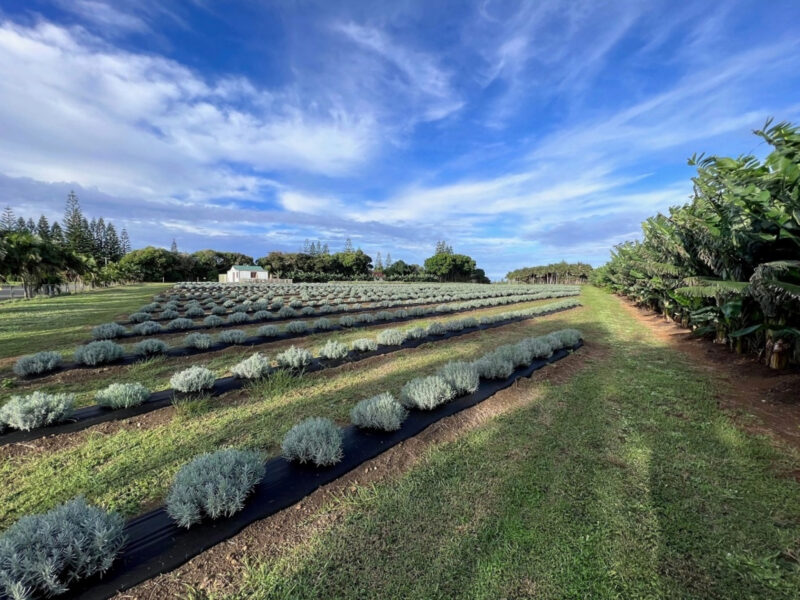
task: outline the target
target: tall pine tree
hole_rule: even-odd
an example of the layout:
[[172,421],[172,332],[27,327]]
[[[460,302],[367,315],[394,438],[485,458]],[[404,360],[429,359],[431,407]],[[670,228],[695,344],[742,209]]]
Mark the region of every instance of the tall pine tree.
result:
[[53,243],[59,246],[66,246],[66,242],[63,230],[61,226],[57,220],[52,225],[50,231],[50,238]]
[[50,240],[51,236],[51,231],[49,223],[45,215],[43,213],[39,219],[37,224],[36,231],[37,235],[41,238],[46,241]]
[[120,239],[121,254],[124,255],[130,252],[132,248],[128,233],[124,227],[121,232]]
[[9,233],[15,230],[16,226],[16,218],[14,214],[13,210],[10,206],[6,206],[0,218],[0,232]]
[[122,256],[121,244],[116,232],[116,230],[113,223],[109,223],[105,232],[105,246],[107,259],[111,261],[118,261]]
[[75,252],[85,253],[87,244],[87,236],[86,231],[88,227],[82,213],[77,196],[72,190],[68,195],[63,223],[64,223],[64,237],[67,248]]

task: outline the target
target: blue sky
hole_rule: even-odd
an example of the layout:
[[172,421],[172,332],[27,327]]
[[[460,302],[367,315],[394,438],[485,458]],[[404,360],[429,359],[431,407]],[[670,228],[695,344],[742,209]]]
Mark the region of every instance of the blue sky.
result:
[[60,218],[68,190],[75,189],[88,216],[106,216],[129,230],[135,246],[177,244],[186,251],[210,247],[261,256],[272,250],[298,251],[306,238],[323,240],[337,250],[348,236],[365,251],[421,263],[439,238],[474,257],[493,279],[521,266],[564,260],[603,264],[613,244],[637,236],[641,219],[689,198],[692,170],[685,161],[692,153],[762,154],[767,150],[750,132],[769,117],[800,122],[800,1],[616,1],[352,2],[161,0],[5,0],[0,6],[0,201],[22,215]]

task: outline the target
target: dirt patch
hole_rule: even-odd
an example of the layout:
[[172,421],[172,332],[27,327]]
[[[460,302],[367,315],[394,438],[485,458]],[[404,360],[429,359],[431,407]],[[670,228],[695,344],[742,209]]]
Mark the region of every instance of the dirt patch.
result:
[[[781,440],[800,450],[800,369],[794,368],[779,371],[770,369],[752,356],[735,354],[722,345],[714,344],[711,340],[691,336],[688,330],[676,323],[648,310],[641,309],[625,301],[620,301],[626,310],[640,322],[646,325],[658,338],[689,356],[695,364],[709,374],[712,379],[721,383],[716,392],[718,406],[730,414],[737,425],[750,432],[772,436]],[[755,421],[742,414],[755,416]]]
[[451,441],[501,415],[509,413],[538,399],[541,393],[540,383],[546,381],[556,385],[566,381],[592,361],[602,359],[606,352],[604,346],[588,343],[573,357],[568,357],[536,372],[530,379],[524,379],[471,408],[437,422],[416,436],[401,443],[328,485],[319,489],[295,505],[249,526],[236,536],[199,555],[172,572],[157,577],[115,597],[119,599],[152,600],[183,595],[189,585],[217,593],[231,592],[235,583],[240,580],[244,558],[276,556],[285,548],[299,544],[331,526],[343,517],[336,511],[317,512],[332,500],[356,492],[359,486],[385,482],[399,477],[424,458],[426,451],[433,446]]

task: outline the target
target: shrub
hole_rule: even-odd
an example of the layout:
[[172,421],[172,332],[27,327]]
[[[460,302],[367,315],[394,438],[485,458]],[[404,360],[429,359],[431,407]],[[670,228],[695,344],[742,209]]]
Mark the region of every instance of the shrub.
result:
[[251,356],[243,360],[231,367],[231,371],[234,376],[243,379],[258,379],[267,376],[271,370],[270,362],[267,356],[259,353],[256,353]]
[[202,454],[183,466],[176,475],[169,492],[166,503],[167,514],[182,527],[188,528],[201,521],[204,514],[214,519],[224,516],[229,517],[243,509],[247,497],[255,486],[264,476],[265,466],[260,455],[256,452],[231,449],[225,449],[214,452]]
[[331,305],[326,303],[326,304],[321,305],[319,308],[319,312],[323,314],[327,314],[330,313],[335,312],[336,309],[332,306]]
[[275,325],[266,325],[257,329],[257,335],[261,337],[277,337],[280,333],[279,328]]
[[300,334],[306,332],[308,328],[306,322],[302,321],[294,321],[287,324],[285,330],[287,333],[294,334]]
[[276,361],[279,367],[295,369],[301,369],[309,365],[312,360],[312,355],[308,350],[291,346],[290,348],[280,353],[276,357]]
[[523,345],[519,344],[510,344],[501,346],[494,351],[509,360],[513,364],[515,368],[529,364],[529,353]]
[[160,304],[156,302],[142,306],[139,310],[139,312],[151,313],[159,309],[160,308]]
[[421,327],[415,327],[406,331],[406,334],[409,339],[421,339],[427,337],[427,333],[425,329]]
[[246,313],[248,310],[249,305],[246,300],[245,303],[235,306],[232,309],[232,313]]
[[316,320],[312,323],[312,328],[316,330],[324,331],[331,330],[334,326],[333,322],[329,319],[324,317]]
[[146,321],[136,325],[132,328],[132,332],[137,335],[151,335],[156,333],[160,333],[163,329],[162,325],[154,321]]
[[273,315],[269,311],[265,310],[257,310],[252,316],[252,321],[261,321],[271,319]]
[[6,426],[25,431],[50,425],[65,420],[71,414],[75,398],[73,394],[50,394],[38,391],[25,396],[12,396],[10,400],[0,408],[0,425]]
[[384,310],[376,312],[375,315],[375,319],[378,320],[385,321],[392,320],[394,317],[393,313],[385,310]]
[[411,380],[404,385],[401,391],[401,403],[408,408],[415,408],[425,410],[430,410],[453,399],[456,395],[456,391],[446,380],[439,376],[429,376]]
[[277,317],[282,319],[285,318],[289,318],[297,316],[297,312],[293,309],[287,306],[281,308],[277,313]]
[[324,346],[320,349],[319,353],[321,357],[331,360],[345,358],[349,352],[347,346],[340,342],[333,340],[328,340]]
[[213,342],[212,335],[197,332],[193,332],[186,336],[184,340],[184,344],[186,347],[204,350],[210,348]]
[[73,582],[108,570],[115,559],[124,542],[123,529],[124,521],[119,515],[107,513],[99,508],[88,505],[82,497],[63,504],[44,514],[23,517],[9,528],[0,538],[0,596],[26,600],[33,597],[49,597],[64,594]]
[[95,395],[95,399],[101,406],[105,406],[116,409],[132,407],[142,404],[150,395],[150,390],[146,387],[138,383],[113,383],[104,389],[99,391]]
[[204,310],[198,306],[191,306],[185,311],[184,315],[189,318],[196,318],[205,316]]
[[368,352],[377,350],[377,343],[375,340],[368,338],[360,338],[353,341],[351,345],[352,349],[358,352]]
[[328,418],[312,417],[307,419],[295,426],[286,434],[281,445],[283,456],[288,460],[303,463],[311,462],[318,466],[328,466],[338,463],[342,458],[342,435],[340,429]]
[[409,412],[389,393],[383,393],[361,401],[350,411],[351,422],[358,427],[364,429],[371,429],[387,431],[394,431],[399,429]]
[[213,388],[215,380],[215,376],[213,372],[206,368],[198,366],[193,366],[177,373],[174,373],[170,379],[170,384],[172,388],[181,392],[190,393],[194,393]]
[[464,328],[463,322],[459,319],[455,319],[445,323],[444,326],[447,331],[455,332],[463,330]]
[[306,316],[312,315],[316,312],[314,308],[310,306],[305,306],[300,310],[300,314]]
[[191,319],[185,318],[175,318],[167,324],[168,329],[173,330],[184,330],[192,328],[195,324]]
[[344,327],[352,327],[355,325],[356,321],[352,316],[346,315],[339,318],[338,321],[339,326]]
[[243,344],[247,338],[246,334],[243,330],[231,329],[220,332],[217,337],[217,341],[226,344]]
[[120,359],[123,355],[124,351],[122,346],[108,340],[91,342],[76,349],[74,357],[77,362],[85,365],[92,366],[111,362]]
[[180,316],[177,311],[173,309],[168,309],[170,310],[165,310],[158,315],[159,318],[163,320],[175,319]]
[[152,338],[150,339],[145,339],[137,343],[134,348],[135,353],[142,356],[151,356],[165,353],[169,348],[168,344],[162,340]]
[[41,374],[55,370],[62,363],[62,357],[60,353],[52,351],[42,351],[31,355],[22,356],[15,364],[13,368],[14,373],[19,376],[27,376]]
[[408,317],[409,315],[408,311],[402,309],[400,310],[394,311],[392,318],[396,320],[400,319],[404,319]]
[[356,319],[358,323],[368,324],[372,323],[376,320],[373,314],[367,313],[363,313],[355,316],[355,320]]
[[552,355],[553,351],[553,348],[550,341],[545,335],[540,337],[530,338],[524,340],[520,343],[528,352],[530,362],[537,358],[546,358]]
[[377,343],[384,345],[401,345],[407,339],[407,335],[405,331],[398,329],[392,328],[380,331],[377,336]]
[[226,308],[222,306],[216,306],[211,309],[212,315],[219,316],[224,315],[228,312]]
[[453,387],[457,395],[461,395],[473,393],[478,389],[480,382],[480,376],[478,370],[473,364],[460,361],[455,362],[449,362],[440,369],[437,374]]
[[151,320],[151,315],[146,312],[135,312],[137,313],[130,314],[128,318],[131,322],[136,323],[141,323],[145,321]]
[[303,305],[302,301],[298,299],[294,299],[289,302],[289,306],[294,309],[300,309]]
[[578,343],[582,336],[581,332],[575,329],[565,329],[550,333],[547,337],[552,343],[553,348],[556,349],[571,347]]
[[127,331],[124,327],[117,323],[112,322],[99,325],[94,327],[91,332],[92,338],[96,340],[114,339],[124,335]]
[[247,322],[249,319],[246,313],[239,312],[235,312],[230,314],[227,319],[227,323],[234,324],[239,324]]
[[480,358],[473,363],[478,371],[480,376],[487,379],[506,379],[514,370],[514,365],[509,359],[495,352],[492,352]]
[[428,336],[434,336],[445,335],[446,331],[445,327],[439,322],[436,321],[429,324],[426,331]]
[[209,315],[203,320],[203,324],[205,327],[214,328],[221,326],[225,321],[221,317],[214,315]]

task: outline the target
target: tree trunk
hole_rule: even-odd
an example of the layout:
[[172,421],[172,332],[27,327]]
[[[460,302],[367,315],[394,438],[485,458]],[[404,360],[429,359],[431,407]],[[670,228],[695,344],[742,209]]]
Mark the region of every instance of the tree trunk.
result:
[[779,370],[784,369],[788,366],[789,358],[791,351],[791,346],[787,341],[780,339],[774,342],[768,338],[767,343],[767,359],[769,368]]

